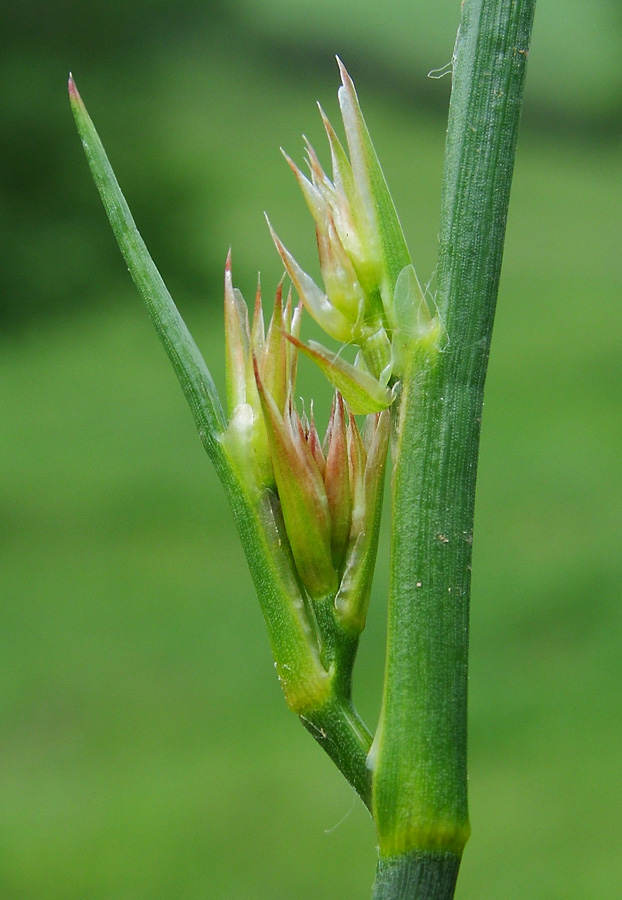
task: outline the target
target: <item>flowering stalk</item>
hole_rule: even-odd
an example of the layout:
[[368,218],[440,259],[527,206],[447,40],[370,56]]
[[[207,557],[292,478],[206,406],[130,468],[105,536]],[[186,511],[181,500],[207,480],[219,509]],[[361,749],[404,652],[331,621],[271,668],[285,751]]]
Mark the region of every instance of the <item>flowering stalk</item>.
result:
[[[230,502],[264,616],[277,672],[288,705],[301,719],[369,807],[371,803],[371,776],[366,760],[372,737],[351,704],[350,675],[358,639],[336,613],[331,616],[336,633],[345,633],[340,660],[325,667],[316,615],[298,572],[285,526],[279,497],[270,484],[269,466],[260,447],[267,446],[257,422],[258,404],[252,381],[247,376],[245,387],[232,376],[240,357],[251,344],[257,361],[267,345],[283,349],[280,331],[283,321],[268,332],[264,345],[259,318],[252,333],[247,330],[243,302],[230,283],[230,265],[226,277],[228,312],[229,419],[225,416],[208,370],[142,240],[92,122],[70,76],[69,87],[70,100],[87,158],[117,241],[188,400],[201,440],[214,464]],[[264,374],[276,395],[283,378],[292,380],[296,369],[291,352],[283,351],[280,367],[265,361]],[[242,448],[248,439],[254,446],[257,465],[241,466]],[[258,428],[246,433],[245,404]],[[295,312],[289,320],[290,337],[296,336]],[[374,503],[379,509],[382,493],[378,490]],[[367,553],[368,560],[376,553],[373,543]],[[382,483],[382,470],[378,469],[378,484]],[[245,374],[249,371],[245,356]]]
[[[227,413],[223,412],[210,375],[140,237],[92,123],[70,78],[70,99],[88,159],[117,240],[186,394],[201,438],[229,497],[267,626],[278,675],[288,705],[335,762],[374,816],[380,846],[374,900],[451,900],[469,829],[466,786],[466,687],[471,546],[475,482],[483,386],[497,290],[526,59],[535,0],[464,0],[456,53],[445,171],[437,299],[428,301],[421,288],[351,80],[341,63],[339,100],[346,138],[345,149],[322,111],[333,169],[330,178],[307,143],[308,177],[287,157],[314,220],[323,287],[306,274],[270,226],[273,240],[300,302],[296,306],[280,284],[267,330],[259,286],[251,322],[243,297],[233,286],[230,254],[225,267]],[[381,718],[374,739],[352,706],[352,671],[369,601],[375,560],[390,430],[393,438],[391,577],[386,668]],[[321,441],[310,405],[308,416],[293,403],[299,352],[312,359],[336,389],[326,436]],[[339,346],[336,350],[300,338],[303,307]],[[344,360],[343,351],[352,345],[358,349],[354,361]]]
[[349,702],[351,691],[351,672],[360,633],[364,628],[376,550],[389,431],[389,411],[368,415],[362,436],[340,393],[336,393],[324,443],[320,439],[312,413],[300,416],[293,402],[301,306],[292,312],[290,297],[283,306],[281,285],[277,290],[274,311],[265,337],[261,293],[257,291],[252,328],[241,294],[233,289],[229,257],[225,277],[225,309],[229,410],[230,420],[222,438],[227,455],[250,496],[258,500],[271,497],[271,517],[279,516],[282,547],[286,549],[305,601],[310,631],[315,634],[319,656],[337,691]]

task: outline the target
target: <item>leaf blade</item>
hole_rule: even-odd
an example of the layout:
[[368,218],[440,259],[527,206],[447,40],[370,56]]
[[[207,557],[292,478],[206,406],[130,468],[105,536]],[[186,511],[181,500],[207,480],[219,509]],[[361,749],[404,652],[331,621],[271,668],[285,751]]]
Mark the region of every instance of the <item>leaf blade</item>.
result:
[[70,75],[68,88],[72,110],[91,172],[122,254],[172,364],[192,413],[200,437],[208,454],[219,467],[226,464],[219,438],[225,427],[225,416],[210,372],[195,342],[187,328],[140,234],[93,123]]

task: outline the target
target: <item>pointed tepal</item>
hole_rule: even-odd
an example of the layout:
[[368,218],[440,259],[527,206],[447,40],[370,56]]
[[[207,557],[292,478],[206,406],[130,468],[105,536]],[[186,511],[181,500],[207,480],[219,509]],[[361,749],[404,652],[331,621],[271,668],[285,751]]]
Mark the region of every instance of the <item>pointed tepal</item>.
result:
[[303,432],[297,415],[290,400],[282,416],[273,399],[264,387],[258,367],[255,363],[255,376],[265,419],[278,492],[287,534],[300,579],[311,596],[318,599],[337,591],[337,575],[332,561],[330,509],[321,473]]
[[341,394],[354,414],[361,415],[378,412],[390,406],[393,400],[392,392],[368,373],[344,360],[337,354],[331,352],[315,341],[311,341],[306,345],[291,336],[289,339],[303,354],[312,359]]
[[391,296],[398,277],[403,268],[411,263],[410,255],[394,204],[361,110],[354,84],[341,60],[337,57],[342,83],[338,95],[346,136],[354,180],[361,203],[370,221],[369,227],[377,229],[389,290],[380,287],[387,314],[391,321]]
[[344,343],[352,340],[353,325],[340,310],[331,303],[329,297],[317,286],[312,278],[302,270],[294,258],[279,239],[266,216],[269,229],[276,248],[299,296],[305,307],[318,324],[334,339]]

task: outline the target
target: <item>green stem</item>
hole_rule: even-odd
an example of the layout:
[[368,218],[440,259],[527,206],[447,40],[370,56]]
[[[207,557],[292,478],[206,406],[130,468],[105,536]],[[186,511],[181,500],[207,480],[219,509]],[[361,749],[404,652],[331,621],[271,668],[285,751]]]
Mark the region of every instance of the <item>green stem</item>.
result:
[[397,898],[453,898],[460,862],[460,856],[452,853],[428,853],[404,854],[395,858],[379,858],[376,880],[374,886],[372,900],[393,900]]
[[374,791],[374,812],[383,856],[393,857],[416,850],[462,852],[468,833],[466,782],[466,697],[470,521],[457,475],[460,446],[451,437],[465,432],[469,411],[461,406],[447,380],[447,354],[423,351],[405,378],[401,399],[393,480],[393,516],[387,660],[383,704],[376,748]]
[[393,488],[393,523],[387,655],[382,713],[373,754],[375,759],[373,809],[378,830],[381,858],[375,899],[451,900],[461,853],[469,834],[466,773],[466,724],[468,624],[473,513],[484,383],[499,279],[526,64],[535,0],[465,0],[456,48],[444,175],[438,274],[438,309],[446,333],[440,354],[420,352],[404,378],[397,433]]
[[372,736],[358,715],[351,702],[337,698],[333,698],[320,709],[309,711],[300,717],[303,724],[357,792],[365,805],[371,810],[371,771],[367,764],[367,758],[372,742]]

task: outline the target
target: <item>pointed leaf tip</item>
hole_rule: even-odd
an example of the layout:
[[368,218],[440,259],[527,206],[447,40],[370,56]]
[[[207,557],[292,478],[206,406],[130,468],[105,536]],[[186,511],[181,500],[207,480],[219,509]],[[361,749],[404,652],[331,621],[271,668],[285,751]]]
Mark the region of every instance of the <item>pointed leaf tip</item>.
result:
[[336,61],[339,68],[340,76],[344,87],[349,90],[355,92],[354,84],[345,66],[339,56],[336,56]]
[[225,299],[228,293],[232,293],[233,291],[232,273],[231,250],[229,250],[226,260],[225,265],[224,277],[225,291]]
[[81,102],[81,100],[75,81],[71,72],[70,71],[68,78],[68,90],[69,96],[71,101],[77,102]]
[[293,169],[297,168],[295,164],[292,159],[283,147],[279,147],[280,151],[282,155],[287,162],[290,166]]
[[220,438],[225,428],[225,417],[210,373],[201,354],[180,315],[140,235],[98,135],[77,90],[73,76],[69,75],[68,90],[73,113],[89,166],[119,246],[132,277],[147,307],[151,319],[163,342],[191,409],[201,439],[208,453],[222,473],[226,462]]

